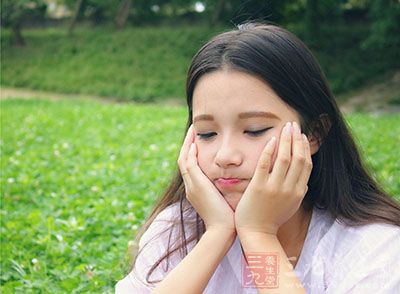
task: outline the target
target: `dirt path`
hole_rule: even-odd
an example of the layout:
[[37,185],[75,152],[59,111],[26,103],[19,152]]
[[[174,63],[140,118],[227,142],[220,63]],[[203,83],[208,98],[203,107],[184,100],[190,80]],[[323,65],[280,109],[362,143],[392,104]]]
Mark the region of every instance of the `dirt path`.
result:
[[390,75],[389,78],[382,82],[366,86],[346,95],[343,100],[346,100],[340,106],[342,111],[347,113],[357,111],[361,111],[377,113],[400,113],[400,70]]
[[[346,113],[350,113],[356,111],[360,111],[376,113],[400,113],[400,71],[397,71],[383,82],[368,85],[351,93],[347,94],[343,97],[339,97],[339,101],[345,101],[339,104],[342,111]],[[1,99],[15,98],[30,99],[45,99],[50,100],[73,99],[94,100],[103,103],[134,103],[112,97],[102,97],[93,95],[71,94],[66,94],[25,89],[0,87]],[[186,106],[185,99],[170,98],[156,103],[160,105],[169,106]]]
[[[22,99],[43,99],[48,100],[57,101],[65,99],[88,100],[97,101],[103,103],[109,104],[122,103],[120,104],[129,103],[137,103],[135,102],[113,97],[103,97],[94,95],[76,94],[66,94],[54,92],[50,92],[20,88],[0,87],[0,99],[11,99],[15,98]],[[185,106],[186,102],[184,99],[170,98],[156,103],[160,105],[167,106]]]

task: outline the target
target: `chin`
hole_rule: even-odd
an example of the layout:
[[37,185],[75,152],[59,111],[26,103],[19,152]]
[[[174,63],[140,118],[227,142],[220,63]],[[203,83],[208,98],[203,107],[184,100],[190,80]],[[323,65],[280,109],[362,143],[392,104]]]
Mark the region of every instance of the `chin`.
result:
[[228,204],[232,209],[234,212],[241,198],[242,194],[239,195],[223,195],[224,198]]
[[228,203],[231,208],[235,213],[236,210],[236,206],[237,208],[238,203],[236,203],[232,204]]

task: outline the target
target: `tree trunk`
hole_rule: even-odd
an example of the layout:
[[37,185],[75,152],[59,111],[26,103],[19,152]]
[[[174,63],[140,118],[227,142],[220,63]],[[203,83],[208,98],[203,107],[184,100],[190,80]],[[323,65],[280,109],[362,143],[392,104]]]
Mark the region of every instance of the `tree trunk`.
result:
[[121,29],[125,27],[128,19],[131,6],[131,0],[122,0],[120,3],[120,4],[117,11],[116,18],[115,23],[116,21],[116,27],[119,29]]
[[306,22],[306,31],[308,40],[312,43],[318,43],[319,35],[319,9],[318,0],[307,0],[305,20]]
[[73,16],[70,23],[68,31],[69,36],[70,35],[72,35],[74,29],[78,18],[81,10],[82,6],[84,0],[77,0],[75,4]]
[[221,15],[224,9],[225,4],[225,0],[219,0],[217,3],[216,7],[212,16],[211,23],[212,26],[214,26],[220,21]]
[[19,46],[23,46],[25,45],[25,41],[22,35],[21,30],[21,26],[18,22],[17,24],[13,24],[11,28],[12,32],[12,36],[13,44]]

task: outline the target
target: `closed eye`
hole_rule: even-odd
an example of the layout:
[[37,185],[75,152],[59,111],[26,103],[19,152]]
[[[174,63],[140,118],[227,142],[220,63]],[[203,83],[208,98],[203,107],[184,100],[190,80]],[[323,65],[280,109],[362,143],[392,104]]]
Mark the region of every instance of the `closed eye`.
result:
[[261,135],[268,130],[272,128],[266,128],[261,130],[255,131],[245,131],[245,133],[248,133],[252,135],[250,136],[259,136]]
[[202,134],[198,133],[197,135],[198,135],[200,139],[205,140],[209,139],[217,133],[213,132],[209,132],[211,133],[206,133]]
[[[272,128],[265,128],[265,129],[254,131],[244,131],[244,133],[248,133],[250,136],[255,137],[262,135],[265,132]],[[211,139],[217,133],[213,132],[208,132],[210,133],[202,133],[204,134],[198,133],[197,135],[200,139],[205,140]]]

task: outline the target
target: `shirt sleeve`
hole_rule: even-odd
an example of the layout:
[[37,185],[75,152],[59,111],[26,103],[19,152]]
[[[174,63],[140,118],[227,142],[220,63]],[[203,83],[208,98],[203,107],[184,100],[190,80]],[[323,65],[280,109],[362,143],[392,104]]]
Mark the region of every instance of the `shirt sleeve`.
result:
[[369,293],[386,294],[399,293],[400,285],[400,271],[398,271],[398,263],[400,259],[400,228],[390,225],[373,225],[368,228],[361,230],[354,242],[348,242],[346,247],[348,251],[337,254],[335,258],[339,259],[335,265],[334,274],[328,286],[326,293],[336,293],[359,294]]
[[139,242],[139,253],[136,260],[135,265],[131,272],[123,279],[116,284],[115,289],[115,294],[140,293],[150,293],[163,279],[182,259],[179,254],[179,250],[172,253],[168,261],[165,259],[155,268],[149,277],[149,282],[147,282],[147,275],[152,266],[162,257],[167,253],[168,245],[173,248],[177,245],[176,241],[179,230],[179,205],[173,205],[160,212],[142,236]]

